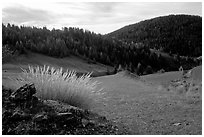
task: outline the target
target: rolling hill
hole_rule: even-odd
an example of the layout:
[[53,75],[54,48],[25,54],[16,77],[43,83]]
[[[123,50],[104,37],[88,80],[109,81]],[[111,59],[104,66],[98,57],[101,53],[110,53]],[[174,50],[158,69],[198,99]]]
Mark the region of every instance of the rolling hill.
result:
[[202,43],[202,17],[198,16],[184,15],[168,15],[170,16],[166,16],[158,17],[130,25],[124,27],[120,29],[110,33],[105,36],[109,37],[116,38],[129,43],[142,43],[153,49],[154,48],[168,53],[181,55],[186,56],[201,56],[202,52],[201,53]]
[[183,83],[187,82],[188,84],[193,82],[195,84],[190,86],[188,90],[181,93],[177,91],[179,89],[168,90],[169,85],[175,80],[182,85],[182,73],[178,71],[171,72],[167,72],[162,74],[152,74],[134,78],[126,72],[121,72],[114,75],[98,77],[94,78],[101,83],[101,85],[104,89],[106,100],[102,100],[96,105],[100,106],[93,109],[94,111],[98,112],[103,115],[110,119],[119,125],[122,123],[124,125],[130,130],[132,134],[152,135],[155,134],[174,134],[178,135],[191,134],[201,134],[202,128],[202,122],[200,121],[202,116],[202,85],[199,83],[203,80],[196,77],[202,74],[201,69],[203,68],[200,66],[192,69],[192,74],[190,78],[184,79]]

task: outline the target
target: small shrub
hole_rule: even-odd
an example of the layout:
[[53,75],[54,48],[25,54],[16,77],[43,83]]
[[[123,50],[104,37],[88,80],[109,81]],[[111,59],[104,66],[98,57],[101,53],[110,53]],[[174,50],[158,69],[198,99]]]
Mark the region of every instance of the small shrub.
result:
[[159,73],[165,73],[165,71],[166,70],[162,69],[157,72]]
[[146,69],[146,73],[148,74],[152,74],[153,72],[153,71],[152,67],[148,65]]
[[79,77],[76,76],[76,72],[67,70],[66,72],[63,72],[62,68],[58,69],[52,68],[48,66],[41,67],[37,66],[38,67],[29,66],[27,71],[23,69],[23,73],[19,77],[17,81],[19,84],[31,82],[34,83],[37,90],[37,96],[40,98],[48,100],[56,100],[64,102],[74,106],[80,107],[85,109],[89,109],[92,104],[94,103],[93,101],[97,100],[99,96],[100,94],[101,96],[101,90],[96,91],[97,81],[93,82],[90,77],[91,73],[86,74]]
[[12,57],[12,52],[9,48],[8,45],[2,45],[2,63],[8,62]]

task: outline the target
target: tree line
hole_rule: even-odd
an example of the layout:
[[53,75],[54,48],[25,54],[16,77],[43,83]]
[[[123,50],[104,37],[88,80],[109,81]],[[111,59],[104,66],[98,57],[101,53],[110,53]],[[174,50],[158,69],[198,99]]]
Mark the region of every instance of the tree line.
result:
[[24,54],[26,50],[43,54],[54,57],[61,58],[73,55],[79,56],[85,58],[92,63],[99,62],[103,64],[112,66],[116,68],[121,67],[130,71],[141,75],[143,74],[152,73],[161,69],[165,69],[166,71],[175,70],[178,68],[178,61],[174,60],[174,63],[177,63],[177,65],[168,63],[165,58],[158,54],[150,52],[149,48],[142,43],[137,43],[132,44],[124,42],[120,40],[114,39],[100,35],[90,31],[77,28],[69,27],[70,28],[65,27],[60,30],[58,29],[54,29],[50,30],[45,27],[41,28],[25,26],[17,26],[13,24],[2,24],[2,43],[3,47],[7,47],[13,52],[17,51],[22,54]]

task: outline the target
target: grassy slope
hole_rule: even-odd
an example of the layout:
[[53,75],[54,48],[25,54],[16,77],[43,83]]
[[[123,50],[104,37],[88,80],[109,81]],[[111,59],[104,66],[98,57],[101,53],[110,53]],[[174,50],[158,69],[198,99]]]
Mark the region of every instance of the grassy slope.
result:
[[[198,100],[194,102],[189,101],[185,94],[179,94],[170,92],[164,89],[163,90],[159,89],[159,85],[167,85],[172,79],[177,79],[181,76],[180,72],[168,72],[170,73],[148,75],[141,78],[141,80],[129,78],[123,75],[118,74],[116,75],[95,78],[102,83],[101,85],[106,93],[107,99],[106,101],[100,101],[103,106],[94,108],[95,111],[99,112],[104,115],[109,119],[111,119],[117,123],[122,123],[129,128],[132,134],[202,134],[202,101]],[[173,124],[179,123],[180,124],[177,126]]]
[[3,65],[3,70],[12,70],[15,72],[19,72],[20,70],[19,66],[23,67],[23,68],[27,67],[28,64],[35,65],[47,65],[52,66],[57,68],[59,67],[63,67],[64,69],[68,69],[75,70],[79,72],[83,72],[98,71],[98,72],[102,71],[107,70],[107,67],[110,68],[112,67],[110,67],[100,64],[88,64],[87,61],[86,61],[75,56],[72,56],[64,58],[55,58],[51,57],[36,53],[31,53],[31,52],[27,55],[23,55],[19,56],[10,62]]
[[162,86],[166,86],[171,82],[169,81],[181,78],[182,74],[183,73],[178,71],[174,71],[172,72],[166,72],[162,74],[157,74],[145,75],[141,77],[144,81],[149,81],[150,84],[161,84]]
[[18,56],[9,62],[2,65],[2,70],[3,72],[2,77],[3,81],[3,85],[11,85],[10,80],[8,80],[8,77],[16,77],[22,71],[20,68],[20,67],[25,69],[26,68],[28,67],[28,64],[33,65],[39,65],[43,66],[44,65],[48,65],[57,68],[62,67],[65,71],[66,69],[73,70],[74,70],[80,73],[93,72],[93,74],[99,75],[104,73],[107,71],[107,67],[110,70],[114,69],[112,67],[100,64],[88,64],[87,61],[75,56],[72,56],[64,58],[55,58],[40,54],[36,53],[29,52],[29,54],[27,55],[22,55]]

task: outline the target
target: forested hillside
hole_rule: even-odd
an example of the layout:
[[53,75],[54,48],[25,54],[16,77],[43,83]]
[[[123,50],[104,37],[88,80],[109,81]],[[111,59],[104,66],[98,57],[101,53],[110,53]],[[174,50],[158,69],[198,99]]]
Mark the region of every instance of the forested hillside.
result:
[[[13,54],[17,51],[21,54],[26,54],[27,50],[55,57],[60,58],[66,57],[70,55],[75,55],[87,59],[88,63],[93,63],[97,62],[115,67],[115,69],[120,68],[126,69],[132,72],[134,72],[140,75],[153,73],[159,71],[157,70],[163,69],[166,71],[179,70],[181,60],[179,56],[171,57],[170,59],[165,57],[160,54],[155,53],[150,51],[149,47],[142,43],[127,43],[118,39],[114,39],[100,35],[90,31],[77,28],[69,28],[65,27],[61,30],[55,29],[50,30],[45,27],[41,28],[24,26],[19,26],[7,24],[2,24],[2,33],[3,59],[5,54],[7,55],[9,50]],[[188,61],[189,66],[192,67],[191,64],[196,65],[193,59],[189,59],[183,62],[184,65]]]
[[158,50],[173,54],[176,54],[184,56],[201,56],[202,54],[202,19],[200,16],[182,15],[171,15],[167,16],[159,17],[139,22],[139,23],[134,24],[126,26],[122,28],[106,35],[112,37],[113,37],[129,43],[142,43],[150,48],[154,48]]

